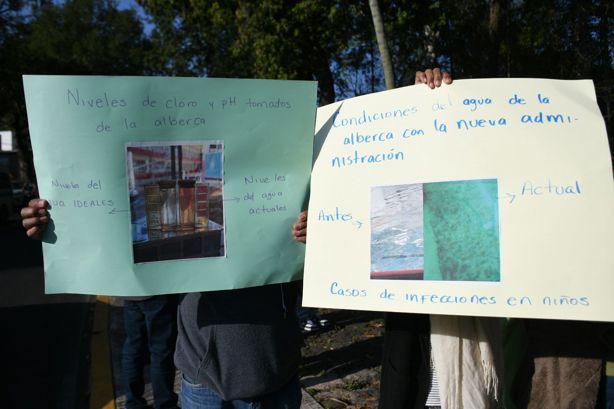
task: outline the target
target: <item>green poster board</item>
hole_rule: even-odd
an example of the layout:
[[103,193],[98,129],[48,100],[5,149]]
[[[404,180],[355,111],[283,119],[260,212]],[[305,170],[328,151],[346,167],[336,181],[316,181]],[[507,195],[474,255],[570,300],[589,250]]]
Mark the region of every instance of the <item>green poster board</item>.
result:
[[125,295],[143,295],[229,289],[289,281],[299,278],[303,260],[303,246],[291,240],[291,227],[305,201],[311,165],[317,86],[316,82],[192,78],[52,76],[23,76],[37,179],[41,197],[48,199],[52,221],[44,239],[45,284],[47,293],[71,293]]

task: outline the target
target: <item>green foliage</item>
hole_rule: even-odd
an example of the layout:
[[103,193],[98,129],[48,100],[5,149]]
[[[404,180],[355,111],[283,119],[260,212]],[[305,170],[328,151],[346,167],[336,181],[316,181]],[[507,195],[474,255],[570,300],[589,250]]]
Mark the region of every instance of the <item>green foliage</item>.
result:
[[419,2],[408,0],[400,1],[382,1],[382,9],[385,14],[386,28],[395,68],[396,83],[400,86],[413,84],[415,70],[438,66],[438,60],[442,52],[441,39],[447,20],[446,15],[438,1],[424,2]]
[[143,27],[135,12],[131,10],[118,10],[114,2],[107,0],[70,0],[61,5],[47,4],[37,10],[35,18],[29,26],[29,34],[25,43],[35,71],[50,74],[112,74],[117,75],[142,74],[144,70],[144,52],[148,47],[148,43],[143,33]]
[[60,74],[137,75],[145,73],[144,57],[149,47],[149,41],[144,35],[141,21],[133,10],[118,10],[115,3],[110,0],[72,0],[59,4],[44,1],[28,3],[15,0],[0,0],[0,53],[2,62],[0,69],[0,129],[13,129],[17,134],[21,152],[28,152],[27,123],[21,76],[25,74]]
[[362,44],[353,40],[364,35],[365,29],[371,29],[363,6],[355,2],[340,0],[304,0],[298,1],[266,0],[258,2],[244,1],[218,1],[142,0],[141,4],[151,15],[157,27],[152,37],[157,50],[162,50],[164,57],[155,56],[156,69],[163,73],[187,73],[223,77],[248,77],[261,78],[318,80],[320,84],[320,98],[325,104],[335,100],[333,62],[339,65],[342,60],[335,57],[344,54],[350,44]]
[[[27,127],[21,85],[21,74],[89,74],[134,75],[145,74],[318,80],[321,105],[340,99],[384,89],[383,76],[368,2],[347,0],[263,0],[258,2],[243,0],[137,0],[147,13],[153,29],[149,36],[144,35],[142,22],[133,10],[118,10],[115,0],[0,0],[0,122],[0,127],[20,131]],[[595,82],[599,99],[610,130],[614,122],[614,53],[612,49],[614,10],[609,0],[432,0],[427,1],[379,0],[395,73],[395,83],[400,86],[412,84],[415,70],[441,65],[457,78],[500,76],[505,77],[592,78]]]
[[[614,8],[606,5],[606,1],[591,1],[577,2],[558,0],[535,0],[523,4],[515,10],[514,21],[516,36],[513,46],[516,56],[512,63],[511,70],[524,73],[531,72],[536,76],[560,78],[598,78],[613,74],[612,56],[609,50],[613,34],[611,24],[614,17]],[[531,65],[527,67],[526,61],[530,61]]]
[[368,386],[368,381],[365,379],[361,379],[355,376],[350,376],[343,378],[343,389],[347,390],[348,391],[354,391],[362,389]]

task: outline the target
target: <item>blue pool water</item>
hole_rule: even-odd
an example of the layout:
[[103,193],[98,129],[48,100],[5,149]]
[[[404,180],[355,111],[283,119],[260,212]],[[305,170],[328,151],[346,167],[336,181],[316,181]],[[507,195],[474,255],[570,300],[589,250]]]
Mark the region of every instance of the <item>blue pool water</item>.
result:
[[382,186],[374,187],[371,191],[371,272],[391,272],[403,270],[423,270],[424,266],[423,198],[422,184],[412,184],[414,185]]

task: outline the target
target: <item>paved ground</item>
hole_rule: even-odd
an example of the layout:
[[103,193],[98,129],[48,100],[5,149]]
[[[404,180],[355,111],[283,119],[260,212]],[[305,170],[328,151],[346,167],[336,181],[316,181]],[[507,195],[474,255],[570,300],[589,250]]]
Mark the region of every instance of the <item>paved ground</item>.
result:
[[304,389],[324,408],[376,408],[378,404],[380,368],[383,334],[383,314],[374,312],[338,310],[321,310],[322,316],[330,320],[332,324],[331,329],[306,335],[303,350],[303,363],[301,369],[301,381]]

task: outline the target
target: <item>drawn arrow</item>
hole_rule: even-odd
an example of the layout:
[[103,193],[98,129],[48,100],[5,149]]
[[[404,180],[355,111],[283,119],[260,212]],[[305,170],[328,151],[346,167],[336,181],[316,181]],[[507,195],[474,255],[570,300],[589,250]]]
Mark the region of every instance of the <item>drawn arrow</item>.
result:
[[[516,195],[512,193],[506,193],[505,199],[506,197],[507,199],[508,197],[510,205],[514,200]],[[505,198],[503,197],[499,197],[499,199]]]
[[356,228],[360,229],[363,223],[357,220],[356,220],[352,222],[354,223],[353,224],[357,225],[358,227]]
[[222,200],[224,201],[234,201],[239,202],[241,199],[238,197],[233,197],[235,198],[227,199]]
[[119,210],[115,208],[112,209],[112,210],[107,213],[110,214],[115,214],[128,212],[128,210]]

